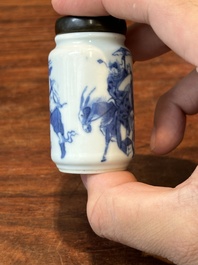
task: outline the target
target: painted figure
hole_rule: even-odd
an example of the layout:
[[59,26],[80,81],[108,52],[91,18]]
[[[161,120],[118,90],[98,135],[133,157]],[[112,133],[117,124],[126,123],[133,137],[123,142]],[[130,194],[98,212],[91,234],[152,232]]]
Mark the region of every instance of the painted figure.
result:
[[67,137],[65,137],[65,134],[64,125],[62,121],[62,116],[60,110],[60,109],[64,107],[67,103],[65,103],[61,104],[59,96],[57,91],[58,86],[55,80],[51,78],[52,65],[49,62],[49,71],[50,95],[50,124],[52,125],[53,129],[57,136],[58,137],[61,154],[61,158],[64,158],[66,155],[66,150],[65,143],[71,143],[73,142],[73,138],[76,134],[75,131],[68,131],[67,133]]
[[[110,142],[116,142],[120,150],[121,150],[127,155],[131,154],[133,147],[133,143],[131,139],[131,136],[133,132],[133,108],[132,101],[133,103],[132,94],[132,76],[130,64],[126,65],[126,56],[130,54],[127,49],[121,47],[121,48],[112,54],[115,56],[121,56],[121,62],[115,61],[107,65],[103,60],[99,59],[98,63],[102,64],[103,63],[107,66],[109,70],[109,74],[107,80],[107,90],[110,96],[110,98],[106,101],[101,98],[93,98],[92,94],[93,94],[96,88],[94,88],[89,92],[87,92],[88,88],[89,87],[85,87],[81,96],[79,116],[82,126],[85,132],[90,133],[92,129],[91,123],[97,119],[101,119],[100,126],[100,130],[105,138],[105,145],[104,152],[102,157],[101,162],[105,162]],[[125,135],[123,137],[123,130]]]

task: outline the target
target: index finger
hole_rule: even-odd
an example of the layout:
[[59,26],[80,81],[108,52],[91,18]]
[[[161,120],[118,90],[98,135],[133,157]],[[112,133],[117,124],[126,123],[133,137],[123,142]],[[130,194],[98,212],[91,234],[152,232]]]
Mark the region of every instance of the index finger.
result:
[[185,0],[160,0],[162,1],[154,0],[113,0],[52,0],[52,5],[57,12],[63,15],[91,16],[110,15],[120,18],[148,24],[152,27],[154,31],[158,36],[167,46],[189,62],[197,66],[198,62],[197,35],[198,37],[198,6],[196,0],[187,1]]
[[136,3],[138,1],[132,0],[126,0],[122,1],[116,0],[115,1],[109,0],[52,0],[52,4],[55,10],[59,13],[63,15],[91,16],[113,15],[113,16],[125,19],[132,19],[138,22],[146,22],[147,12],[148,6],[151,1],[145,0],[140,0]]

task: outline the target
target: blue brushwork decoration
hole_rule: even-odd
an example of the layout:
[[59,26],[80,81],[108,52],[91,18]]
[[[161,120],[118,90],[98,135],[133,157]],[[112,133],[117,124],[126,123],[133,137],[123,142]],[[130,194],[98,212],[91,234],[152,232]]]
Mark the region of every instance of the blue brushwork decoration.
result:
[[73,138],[76,134],[77,133],[73,130],[66,132],[66,137],[65,135],[65,131],[61,113],[60,109],[66,106],[68,104],[65,102],[61,104],[60,98],[57,90],[58,86],[57,82],[51,77],[51,73],[53,68],[52,65],[51,61],[49,61],[49,78],[50,94],[49,99],[50,97],[50,124],[52,125],[53,129],[56,134],[58,138],[60,149],[60,156],[62,160],[66,155],[66,148],[65,144],[67,143],[71,143],[73,142]]
[[[130,64],[126,64],[126,56],[130,55],[129,51],[122,46],[111,55],[121,57],[121,62],[115,61],[107,63],[101,59],[96,60],[99,64],[103,64],[107,67],[109,71],[107,79],[107,91],[109,95],[108,99],[98,97],[94,97],[94,93],[97,89],[95,86],[93,89],[89,90],[87,85],[84,89],[82,93],[80,102],[79,119],[82,125],[83,130],[87,133],[92,133],[92,123],[96,120],[100,119],[100,123],[99,128],[105,139],[105,143],[104,152],[101,159],[101,163],[107,161],[107,154],[110,142],[116,142],[119,149],[128,156],[133,151],[133,143],[131,139],[131,136],[133,132],[133,106],[132,83],[132,72]],[[125,136],[123,138],[123,127]]]

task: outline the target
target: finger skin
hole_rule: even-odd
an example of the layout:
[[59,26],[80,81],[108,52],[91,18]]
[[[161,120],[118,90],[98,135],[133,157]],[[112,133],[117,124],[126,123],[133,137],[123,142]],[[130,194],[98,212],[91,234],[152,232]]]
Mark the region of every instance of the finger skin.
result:
[[138,0],[122,0],[124,1],[117,0],[111,1],[113,0],[52,0],[52,4],[54,8],[58,13],[66,15],[95,16],[109,14],[121,18],[143,23],[150,25],[158,37],[172,50],[189,62],[197,66],[198,62],[197,36],[198,34],[198,5],[196,0],[187,1],[185,0]]
[[166,93],[160,97],[156,107],[154,121],[154,127],[151,139],[151,148],[154,153],[161,154],[165,154],[171,151],[179,145],[183,138],[185,131],[186,119],[186,115],[192,115],[198,113],[198,74],[195,69],[191,73],[184,78],[174,87]]
[[150,26],[146,24],[140,23],[136,23],[128,27],[126,39],[126,46],[130,49],[132,53],[133,61],[142,61],[154,58],[155,57],[159,56],[171,50],[166,46],[158,37]]
[[82,177],[86,184],[88,191],[88,199],[87,212],[89,221],[93,229],[98,235],[121,243],[148,253],[161,256],[179,265],[196,265],[198,258],[198,240],[197,236],[198,222],[196,217],[198,213],[197,203],[198,199],[198,191],[197,187],[198,181],[198,168],[186,183],[173,189],[173,188],[154,187],[141,183],[137,182],[132,174],[128,172],[116,172],[85,176]]
[[131,19],[132,17],[136,17],[136,21],[141,22],[145,22],[146,20],[147,12],[146,12],[149,1],[147,0],[139,0],[138,3],[134,0],[128,0],[120,1],[116,0],[112,2],[112,0],[52,0],[52,4],[55,10],[59,13],[63,15],[68,15],[91,16],[109,15],[108,14],[121,18],[126,19]]

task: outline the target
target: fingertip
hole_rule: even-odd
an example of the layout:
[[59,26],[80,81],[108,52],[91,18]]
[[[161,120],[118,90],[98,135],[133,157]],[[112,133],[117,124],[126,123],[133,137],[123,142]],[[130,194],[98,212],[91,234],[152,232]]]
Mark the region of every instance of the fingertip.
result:
[[108,13],[105,9],[102,3],[102,1],[82,0],[77,1],[69,0],[51,0],[51,3],[55,11],[61,15],[65,15],[82,16],[95,16],[108,15]]
[[61,0],[51,0],[51,3],[53,8],[57,13],[62,14],[64,13],[62,13],[63,11],[63,4]]
[[183,139],[185,130],[186,122],[186,116],[184,112],[177,102],[177,98],[170,90],[169,92],[161,96],[156,106],[155,114],[154,119],[154,128],[151,134],[150,146],[152,151],[157,154],[166,154],[174,149],[180,144]]
[[150,146],[151,151],[155,154],[160,155],[164,155],[168,153],[173,149],[170,138],[172,137],[168,134],[170,133],[166,131],[166,128],[163,128],[160,133],[156,128],[153,128],[151,135]]
[[113,172],[107,172],[95,174],[82,174],[81,177],[82,181],[86,188],[89,192],[99,192],[99,193],[104,190],[120,185],[121,185],[128,182],[132,182],[136,181],[135,177],[134,176],[131,172],[125,171],[115,171],[117,172],[111,171]]
[[[156,128],[154,129],[153,130],[151,135],[150,146],[152,152],[158,155],[163,155],[167,154],[173,150],[182,142],[184,134],[184,128],[179,128],[179,126],[171,124],[166,124],[157,129]],[[182,127],[184,126],[179,125]]]

